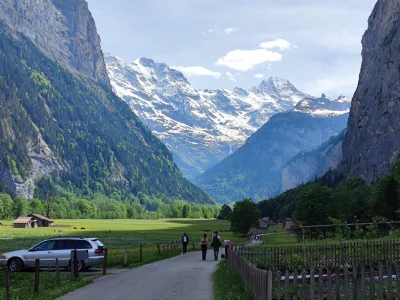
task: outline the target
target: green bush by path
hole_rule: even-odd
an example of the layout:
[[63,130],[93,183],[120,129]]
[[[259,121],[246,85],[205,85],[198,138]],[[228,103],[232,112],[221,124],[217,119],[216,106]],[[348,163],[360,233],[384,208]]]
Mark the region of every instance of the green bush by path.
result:
[[251,294],[245,289],[244,284],[239,275],[235,272],[226,264],[225,260],[222,260],[218,265],[217,271],[213,274],[212,278],[214,283],[214,300],[252,300],[253,298]]

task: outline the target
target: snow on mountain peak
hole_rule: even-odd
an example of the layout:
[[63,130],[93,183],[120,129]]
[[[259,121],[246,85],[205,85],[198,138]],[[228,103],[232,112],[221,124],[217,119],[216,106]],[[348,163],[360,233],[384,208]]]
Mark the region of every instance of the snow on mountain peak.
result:
[[315,116],[325,117],[329,116],[338,115],[342,115],[350,112],[351,98],[349,102],[348,99],[350,98],[342,96],[335,100],[333,100],[324,94],[322,94],[320,98],[306,98],[295,105],[294,111],[303,112]]
[[248,137],[266,123],[272,115],[295,107],[296,103],[306,98],[313,99],[312,97],[299,91],[287,80],[276,77],[272,77],[263,81],[260,85],[249,90],[237,87],[233,91],[224,88],[213,90],[197,90],[193,88],[181,72],[147,58],[142,58],[129,64],[109,54],[104,54],[110,80],[116,94],[129,104],[131,108],[148,127],[166,144],[173,153],[176,162],[186,177],[192,179],[223,159],[243,144]]

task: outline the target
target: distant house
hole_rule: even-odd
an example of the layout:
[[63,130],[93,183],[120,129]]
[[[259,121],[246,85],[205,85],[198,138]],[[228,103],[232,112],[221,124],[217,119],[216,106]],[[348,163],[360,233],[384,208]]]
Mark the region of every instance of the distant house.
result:
[[277,225],[277,223],[271,219],[270,218],[267,222],[269,226],[273,226]]
[[37,221],[37,226],[40,227],[53,227],[54,225],[54,221],[50,219],[39,214],[31,214],[28,216],[32,218],[32,219]]
[[258,230],[257,228],[257,233],[259,234],[266,233],[268,229],[269,226],[267,222],[266,222],[262,219],[259,224],[260,224]]
[[292,234],[294,234],[294,231],[292,229],[293,222],[291,221],[286,221],[284,229],[285,228],[287,232],[287,233]]
[[13,222],[14,224],[14,228],[36,228],[37,226],[37,221],[32,219],[31,217],[19,217]]

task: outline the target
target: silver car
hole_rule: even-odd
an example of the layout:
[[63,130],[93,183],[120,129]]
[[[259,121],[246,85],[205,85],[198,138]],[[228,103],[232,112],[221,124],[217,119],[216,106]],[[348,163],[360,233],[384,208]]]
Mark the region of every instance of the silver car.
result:
[[87,257],[78,261],[78,270],[88,269],[92,266],[103,264],[104,258],[104,245],[96,238],[70,237],[59,237],[46,240],[26,250],[21,250],[5,253],[0,256],[0,265],[7,266],[10,271],[13,272],[26,268],[30,268],[35,266],[35,260],[40,259],[40,268],[54,268],[56,259],[57,257],[61,268],[70,268],[71,252],[73,250],[87,250]]

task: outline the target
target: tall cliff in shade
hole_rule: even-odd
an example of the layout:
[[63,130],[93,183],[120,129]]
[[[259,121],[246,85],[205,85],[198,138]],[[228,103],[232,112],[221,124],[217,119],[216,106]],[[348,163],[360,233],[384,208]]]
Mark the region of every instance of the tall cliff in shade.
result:
[[317,148],[308,150],[302,151],[292,158],[282,169],[281,184],[281,193],[296,187],[301,184],[314,180],[316,177],[320,177],[331,169],[336,169],[343,159],[342,152],[342,148],[345,130],[340,133],[340,134],[332,136],[329,140],[325,142]]
[[378,0],[368,22],[368,29],[365,33],[362,42],[363,46],[362,57],[363,58],[358,86],[353,98],[346,135],[343,147],[344,163],[348,165],[349,170],[349,176],[359,176],[363,178],[370,184],[390,171],[392,166],[400,152],[400,35],[399,20],[400,0]]
[[2,27],[8,31],[20,33],[27,37],[48,57],[59,63],[71,71],[76,71],[98,82],[110,87],[110,85],[103,56],[100,45],[100,38],[97,32],[95,22],[88,8],[87,2],[83,0],[2,0],[0,3],[0,19],[6,22],[7,26]]

